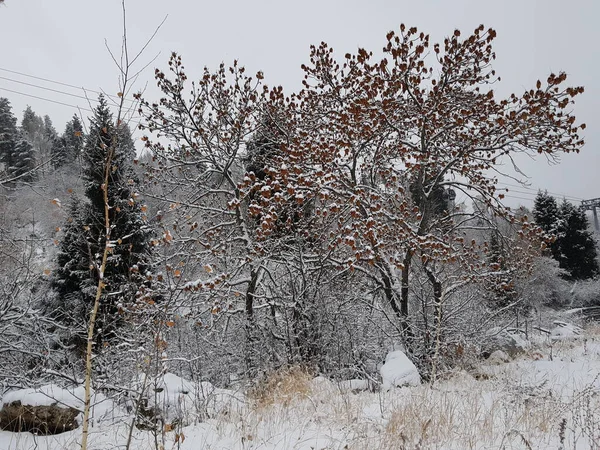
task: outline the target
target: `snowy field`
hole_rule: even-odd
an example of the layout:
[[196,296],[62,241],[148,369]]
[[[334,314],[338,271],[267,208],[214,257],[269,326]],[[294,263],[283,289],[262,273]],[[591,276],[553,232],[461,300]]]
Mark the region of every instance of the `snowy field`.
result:
[[[182,425],[167,427],[158,435],[133,428],[130,445],[132,449],[305,449],[600,449],[600,328],[590,328],[580,336],[565,335],[553,342],[541,336],[527,353],[510,362],[490,365],[484,363],[470,372],[458,371],[435,384],[386,389],[371,392],[362,390],[366,383],[358,381],[337,383],[319,377],[313,379],[299,371],[280,374],[262,388],[244,394],[215,388],[208,383],[192,387],[176,376],[165,377],[163,389],[156,401],[174,410],[168,414],[180,414]],[[92,449],[124,449],[128,440],[131,418],[108,400],[98,394],[94,423],[90,435]],[[52,436],[36,436],[29,433],[0,432],[0,450],[42,450],[77,449],[81,438],[80,429]],[[34,402],[43,403],[44,394],[30,392]],[[60,394],[63,402],[69,403],[68,395]],[[14,401],[8,394],[2,402]]]

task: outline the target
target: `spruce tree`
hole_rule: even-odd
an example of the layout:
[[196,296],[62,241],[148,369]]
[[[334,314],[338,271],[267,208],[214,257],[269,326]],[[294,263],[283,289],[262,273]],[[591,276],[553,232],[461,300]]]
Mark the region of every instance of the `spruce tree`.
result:
[[[42,162],[47,161],[50,157],[52,146],[57,134],[52,124],[50,117],[46,115],[43,118],[35,113],[29,105],[24,112],[20,128],[24,138],[32,145],[33,159]],[[43,176],[43,168],[39,172]]]
[[17,139],[17,135],[16,118],[12,112],[12,109],[9,101],[5,98],[0,98],[0,160],[4,165],[5,178],[12,178],[13,174],[10,168],[15,165],[15,147]]
[[557,257],[560,267],[568,271],[572,279],[588,279],[600,274],[600,269],[598,264],[596,243],[594,239],[593,234],[589,229],[589,225],[587,217],[584,210],[564,200],[560,207],[558,224],[557,222],[558,248]]
[[27,106],[25,111],[23,113],[23,118],[21,124],[21,128],[30,142],[30,143],[34,143],[43,135],[44,125],[43,119],[34,112],[30,106]]
[[52,144],[51,151],[52,164],[54,168],[59,168],[65,165],[69,161],[67,147],[67,143],[64,135],[55,139]]
[[83,126],[78,116],[74,115],[71,121],[68,122],[65,128],[64,136],[66,144],[67,157],[69,161],[75,161],[82,156],[82,153],[84,145],[84,133]]
[[[535,222],[544,232],[548,236],[556,236],[559,217],[559,208],[556,199],[545,191],[540,190],[537,195],[534,201],[533,216]],[[560,251],[559,246],[559,242],[555,240],[549,244],[549,248],[543,252],[547,256],[551,256],[558,261]]]
[[[75,297],[81,300],[87,315],[94,302],[94,292],[99,280],[98,269],[100,257],[105,247],[105,209],[103,189],[108,189],[109,217],[111,228],[111,250],[104,273],[105,287],[97,321],[97,341],[109,340],[114,334],[118,321],[118,306],[132,301],[148,267],[149,234],[140,205],[135,199],[137,180],[132,167],[135,150],[129,129],[125,124],[115,125],[104,96],[100,96],[99,105],[95,108],[83,152],[83,169],[87,204],[78,208],[83,211],[74,218],[73,229],[68,228],[63,237],[58,263],[59,268],[55,275],[53,283],[59,298]],[[109,152],[112,153],[108,185],[105,187],[105,171]]]
[[18,179],[26,182],[34,180],[35,176],[35,171],[34,173],[36,163],[33,145],[29,141],[25,134],[21,131],[17,135],[13,153],[13,165],[9,169],[13,176],[21,177]]
[[52,156],[52,150],[54,143],[58,138],[58,133],[57,133],[49,116],[45,115],[43,119],[44,123],[43,130],[43,134],[42,145],[40,149],[40,153],[44,162],[47,158]]
[[596,243],[589,229],[588,221],[584,210],[573,205],[565,200],[558,206],[556,199],[545,192],[540,191],[535,200],[533,213],[535,221],[547,234],[553,235],[557,238],[550,246],[553,258],[559,262],[559,267],[566,270],[570,279],[585,279],[594,277],[600,273],[600,269],[598,264]]
[[44,123],[43,132],[44,137],[47,142],[52,142],[55,138],[56,140],[57,134],[56,130],[54,127],[51,118],[47,115],[45,115],[43,119]]
[[559,209],[555,198],[547,193],[547,191],[539,191],[534,201],[533,217],[536,224],[541,227],[545,233],[552,234],[556,231]]
[[82,154],[84,143],[84,136],[83,127],[77,115],[74,115],[71,121],[67,122],[63,135],[54,140],[51,151],[52,157],[52,162],[55,168],[61,167],[67,164],[74,163],[79,160]]
[[491,267],[497,274],[491,277],[491,288],[490,290],[491,298],[495,306],[504,307],[515,301],[517,294],[514,288],[514,283],[513,276],[507,272],[508,267],[507,262],[507,250],[500,232],[496,229],[491,232],[489,243],[489,250],[487,260]]
[[[58,319],[65,324],[77,324],[86,323],[90,298],[94,295],[94,281],[90,267],[91,259],[90,249],[87,242],[84,221],[86,205],[75,195],[70,202],[68,210],[67,220],[62,229],[62,237],[56,258],[57,266],[52,282],[52,287],[59,301],[49,302],[48,307],[50,315]],[[79,344],[84,345],[85,338],[83,334],[75,332],[74,336]]]

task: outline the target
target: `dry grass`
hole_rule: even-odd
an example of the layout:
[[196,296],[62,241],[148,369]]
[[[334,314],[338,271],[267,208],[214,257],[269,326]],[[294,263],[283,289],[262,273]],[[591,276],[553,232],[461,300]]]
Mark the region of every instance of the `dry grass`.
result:
[[590,322],[584,329],[586,335],[593,338],[597,338],[600,337],[600,323],[596,322]]
[[525,398],[521,395],[508,393],[499,395],[477,389],[451,392],[424,387],[410,391],[402,403],[393,410],[386,426],[381,448],[397,449],[414,448],[477,448],[482,444],[487,443],[491,445],[504,439],[508,431],[518,431],[521,436],[538,436],[548,432],[550,427],[559,421],[556,405],[546,399]]
[[295,400],[306,398],[311,391],[311,381],[313,377],[307,370],[301,367],[292,367],[276,371],[270,374],[264,379],[260,381],[247,392],[247,398],[254,402],[256,408],[261,409],[276,405],[280,405],[287,407]]

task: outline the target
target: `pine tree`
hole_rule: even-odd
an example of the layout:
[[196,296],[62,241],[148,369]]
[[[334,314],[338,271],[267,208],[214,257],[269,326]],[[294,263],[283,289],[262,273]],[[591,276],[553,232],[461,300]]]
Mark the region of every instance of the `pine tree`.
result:
[[54,147],[54,143],[59,137],[57,132],[49,116],[45,115],[43,119],[44,123],[43,130],[43,136],[40,151],[41,160],[45,161],[52,156],[52,148]]
[[71,121],[68,122],[65,128],[64,136],[66,144],[67,157],[70,161],[74,161],[81,157],[84,145],[84,133],[83,126],[78,116],[74,115]]
[[495,229],[491,234],[489,244],[489,251],[487,260],[491,269],[498,274],[491,277],[490,287],[489,292],[491,299],[495,306],[504,307],[514,302],[517,296],[517,293],[514,288],[514,282],[513,275],[507,272],[508,267],[507,260],[507,249],[499,230]]
[[13,176],[19,176],[19,181],[23,181],[27,182],[35,179],[35,167],[36,163],[35,158],[34,149],[24,132],[18,132],[13,154],[13,165],[9,169]]
[[[57,137],[56,131],[48,114],[43,117],[37,115],[29,105],[24,112],[21,124],[21,131],[26,140],[30,143],[33,149],[34,159],[42,163],[46,161],[50,158],[54,141]],[[38,174],[44,175],[43,164]]]
[[557,237],[550,247],[553,258],[559,262],[560,268],[566,270],[569,274],[569,278],[576,279],[585,279],[593,277],[600,273],[600,269],[598,265],[596,244],[592,234],[588,228],[588,222],[585,211],[564,200],[559,207],[555,198],[540,190],[535,200],[533,213],[535,221],[547,234]]
[[549,234],[553,234],[556,230],[557,221],[558,219],[559,209],[555,198],[547,193],[547,191],[539,191],[534,201],[533,216],[536,224],[541,227],[543,231]]
[[[77,324],[86,323],[89,303],[89,299],[93,296],[94,288],[94,281],[90,267],[91,259],[90,249],[87,243],[84,221],[86,205],[75,195],[71,200],[69,206],[67,220],[62,230],[63,234],[56,258],[57,266],[52,282],[52,287],[59,301],[51,301],[47,304],[49,314],[66,324]],[[69,339],[83,345],[85,339],[83,335],[74,332],[75,339]]]
[[[533,216],[535,223],[549,236],[556,236],[559,217],[559,208],[556,199],[545,191],[540,190],[537,195],[534,201]],[[554,241],[549,244],[549,248],[543,252],[547,256],[552,255],[553,258],[558,261],[560,250],[558,241]]]
[[[112,115],[103,96],[99,96],[99,103],[90,122],[90,131],[87,137],[83,153],[85,192],[88,203],[83,207],[78,207],[82,212],[74,218],[73,229],[68,227],[63,238],[58,263],[60,267],[56,273],[53,283],[56,292],[61,298],[74,297],[81,299],[86,315],[94,301],[93,291],[98,282],[98,263],[105,246],[105,210],[103,189],[108,189],[108,201],[110,206],[111,242],[111,252],[104,273],[105,289],[97,321],[98,341],[109,339],[113,336],[118,322],[118,305],[132,301],[148,267],[149,255],[149,232],[144,220],[141,207],[135,199],[137,180],[131,165],[136,151],[127,125],[115,126]],[[107,159],[109,151],[112,155],[108,186],[103,186]]]
[[30,142],[30,143],[34,143],[43,135],[44,125],[43,119],[34,112],[30,106],[27,106],[25,111],[23,113],[23,118],[21,124],[21,128]]
[[52,158],[52,162],[55,168],[58,168],[71,163],[78,161],[82,154],[85,139],[83,131],[83,127],[77,115],[74,115],[71,121],[67,122],[64,132],[61,136],[54,140],[51,151]]
[[4,169],[7,178],[12,178],[13,174],[9,169],[15,165],[15,148],[17,136],[16,118],[12,112],[10,102],[5,98],[0,98],[0,160],[4,165]]
[[596,243],[592,233],[589,229],[589,224],[584,210],[564,200],[560,206],[559,215],[559,219],[557,223],[557,232],[558,238],[557,243],[558,250],[556,258],[559,262],[560,267],[568,271],[572,279],[588,279],[600,274],[600,268],[598,264]]
[[43,119],[44,123],[43,130],[43,134],[46,141],[51,143],[55,139],[56,139],[58,135],[55,128],[54,127],[51,118],[47,115],[45,115]]
[[51,152],[52,164],[54,168],[59,168],[66,164],[69,161],[67,147],[67,142],[63,134],[63,136],[58,137],[54,140],[51,148]]

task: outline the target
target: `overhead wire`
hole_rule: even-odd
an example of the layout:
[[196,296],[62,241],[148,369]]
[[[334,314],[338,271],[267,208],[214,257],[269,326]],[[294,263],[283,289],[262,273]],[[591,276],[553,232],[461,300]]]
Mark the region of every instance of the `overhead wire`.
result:
[[[71,84],[58,81],[42,77],[32,75],[0,67],[0,71],[2,71],[30,78],[71,88],[79,90],[87,91],[96,94],[102,94],[110,98],[117,100],[121,99],[119,96],[107,94],[103,92],[85,88],[81,86],[76,86]],[[123,100],[131,102],[136,102],[136,100],[128,99],[126,98]]]
[[529,201],[533,201],[535,199],[529,198],[528,198],[517,196],[509,195],[507,194],[503,196],[506,198],[511,198],[516,199]]
[[61,105],[85,111],[92,112],[92,110],[88,108],[70,104],[42,97],[13,90],[4,87],[0,87],[0,90],[9,92],[45,101]]
[[[532,195],[537,195],[537,193],[542,189],[530,188],[526,186],[511,184],[502,182],[498,182],[497,184],[502,186],[506,186],[516,188],[528,190],[536,193]],[[551,192],[549,191],[544,190],[544,191],[549,193],[550,194],[575,200],[584,200],[583,198],[566,194],[562,193]],[[526,194],[529,195],[531,194]]]
[[0,80],[3,80],[24,85],[48,91],[81,99],[88,101],[92,101],[97,102],[98,100],[84,96],[71,93],[50,88],[21,81],[12,79],[5,77],[0,76]]
[[[87,107],[80,106],[67,103],[56,100],[43,97],[18,91],[1,86],[0,87],[0,91],[5,91],[24,96],[60,105],[72,108],[83,111],[89,112],[93,112],[93,110]],[[67,93],[51,89],[38,86],[33,86],[41,89],[45,89],[56,93],[60,93],[65,95],[69,95],[87,100],[88,101],[97,103],[100,101],[96,99],[89,99],[85,97]],[[127,121],[138,125],[141,123],[140,120],[133,120],[133,116]],[[107,104],[108,106],[113,108],[118,106],[116,105]],[[28,83],[21,83],[32,86]],[[141,119],[139,116],[135,119]],[[1,76],[0,79],[4,79]]]
[[[12,74],[30,78],[74,89],[88,93],[93,93],[98,95],[102,95],[114,101],[114,106],[118,106],[122,100],[135,104],[139,103],[137,99],[133,99],[116,95],[109,94],[105,92],[74,85],[43,77],[36,76],[13,70],[0,67],[0,71],[8,72]],[[77,96],[77,95],[53,89],[35,84],[27,83],[22,81],[0,76],[1,79],[17,83],[24,84],[34,87],[51,91],[58,93],[63,93],[70,96]],[[97,101],[84,96],[78,96],[86,100]],[[159,109],[167,111],[167,108],[159,106]]]
[[[513,189],[507,189],[506,192],[511,193],[515,193],[530,196],[534,198],[537,197],[537,193],[530,192],[517,190]],[[576,201],[580,201],[581,199],[574,197],[561,194],[554,194],[568,200]]]
[[[119,108],[118,102],[122,100],[135,104],[138,101],[109,94],[103,92],[74,85],[43,77],[28,74],[0,67],[0,71],[22,76],[74,89],[81,90],[86,93],[89,92],[104,96],[114,101],[114,103],[107,102],[107,106],[111,108]],[[0,76],[0,79],[3,80],[55,93],[55,94],[64,95],[84,100],[89,103],[97,103],[100,101],[97,99],[60,90],[11,78]],[[5,90],[5,91],[56,104],[73,108],[82,111],[93,112],[91,108],[71,104],[60,101],[18,91],[0,86],[0,90]],[[130,114],[127,122],[139,125],[141,122],[141,117]]]

